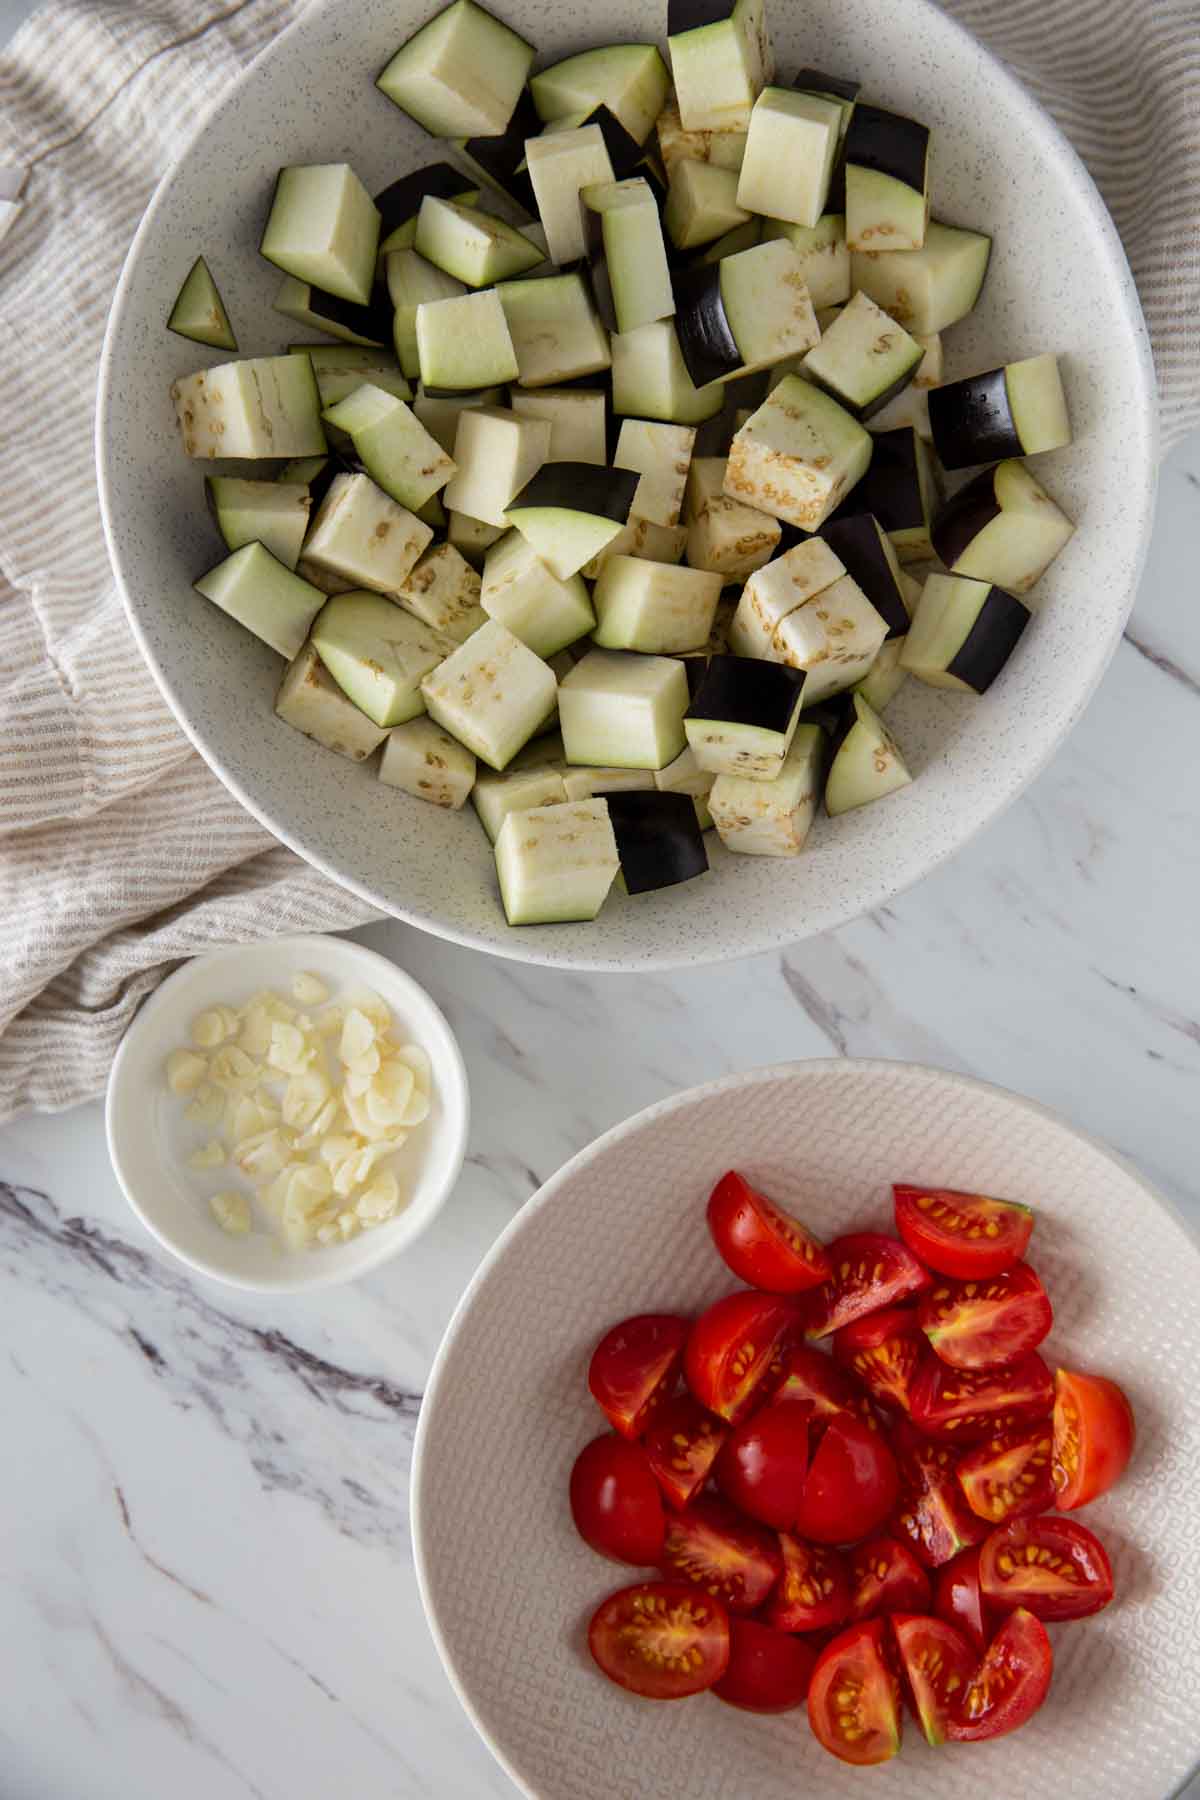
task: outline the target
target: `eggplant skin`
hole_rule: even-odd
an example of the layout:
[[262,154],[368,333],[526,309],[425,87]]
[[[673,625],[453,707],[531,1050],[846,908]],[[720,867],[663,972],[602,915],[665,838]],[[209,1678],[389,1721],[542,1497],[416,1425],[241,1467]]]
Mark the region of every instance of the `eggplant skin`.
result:
[[471,188],[473,184],[461,171],[444,162],[425,167],[399,178],[375,195],[374,202],[381,215],[381,237],[386,236],[417,213],[424,197],[428,194],[438,198],[451,199]]
[[947,569],[952,569],[957,561],[983,529],[1001,514],[1002,509],[995,495],[995,466],[983,471],[944,503],[931,524],[931,542],[935,553]]
[[709,870],[708,858],[690,794],[656,791],[632,791],[609,794],[606,798],[626,888],[630,894],[652,891],[689,880]]
[[585,258],[592,297],[604,328],[610,333],[616,333],[618,329],[614,298],[604,243],[602,217],[590,208],[584,206]]
[[920,193],[925,192],[928,149],[930,135],[928,127],[906,116],[859,103],[852,116],[846,140],[846,161],[857,166],[872,169],[899,181]]
[[626,523],[640,477],[633,472],[574,462],[545,464],[510,504],[509,510],[538,507],[557,508]]
[[791,83],[793,90],[823,96],[832,96],[847,102],[855,102],[863,84],[856,79],[833,76],[811,67],[805,67],[798,71]]
[[936,451],[944,469],[955,470],[1024,454],[1011,412],[1004,367],[932,389],[929,394],[929,421]]
[[872,459],[865,475],[826,522],[833,523],[863,513],[872,514],[885,532],[890,533],[924,526],[925,522],[914,432],[912,426],[902,426],[889,431],[874,433]]
[[961,680],[978,693],[985,693],[1007,662],[1030,620],[1032,614],[1019,598],[993,585],[973,624],[947,668],[947,673]]
[[851,516],[827,520],[820,534],[840,559],[846,569],[888,625],[888,639],[907,634],[909,619],[882,546],[876,519],[869,513],[857,508]]
[[676,307],[675,322],[681,353],[690,378],[696,387],[702,387],[739,368],[744,361],[730,327],[720,293],[720,263],[673,271],[672,286]]
[[370,304],[366,306],[342,298],[310,285],[309,310],[315,315],[327,318],[362,337],[371,337],[386,345],[391,342],[393,310],[385,285],[377,284],[373,291]]
[[736,0],[669,0],[667,26],[668,37],[673,37],[731,18]]
[[780,664],[729,655],[715,655],[710,659],[705,677],[685,716],[704,721],[755,726],[768,731],[786,732],[805,678],[803,672]]

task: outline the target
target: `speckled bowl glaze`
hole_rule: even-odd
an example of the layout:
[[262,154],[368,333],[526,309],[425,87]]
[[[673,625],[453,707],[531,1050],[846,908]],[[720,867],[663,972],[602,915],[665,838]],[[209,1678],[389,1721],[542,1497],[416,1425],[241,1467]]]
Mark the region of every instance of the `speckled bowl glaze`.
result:
[[[970,1079],[906,1064],[842,1061],[786,1065],[733,1076],[661,1102],[603,1136],[554,1175],[499,1239],[465,1294],[443,1341],[422,1404],[413,1463],[413,1517],[416,1572],[440,1654],[475,1725],[523,1793],[545,1800],[660,1800],[915,1800],[985,1800],[1161,1800],[1177,1791],[1200,1756],[1196,1458],[1200,1451],[1200,1398],[1191,1372],[1200,1343],[1200,1250],[1177,1218],[1125,1162],[1036,1105]],[[924,1181],[1013,1195],[1038,1209],[1030,1253],[1056,1309],[1047,1360],[1110,1373],[1125,1385],[1138,1415],[1138,1451],[1120,1484],[1080,1516],[1103,1538],[1113,1561],[1117,1598],[1098,1618],[1052,1627],[1055,1681],[1043,1710],[1018,1734],[990,1744],[929,1749],[910,1716],[901,1755],[870,1772],[844,1766],[817,1746],[802,1714],[754,1718],[706,1696],[662,1706],[639,1700],[603,1680],[586,1651],[586,1621],[605,1595],[641,1577],[596,1556],[574,1533],[566,1496],[572,1460],[604,1424],[586,1389],[587,1360],[603,1331],[631,1312],[694,1312],[737,1285],[712,1248],[703,1212],[713,1182],[732,1163],[828,1240],[852,1229],[889,1227],[892,1180]]]
[[[611,898],[596,923],[512,930],[502,918],[489,846],[472,812],[449,817],[379,784],[372,768],[350,766],[275,719],[271,704],[282,666],[274,654],[193,592],[191,583],[222,551],[202,503],[202,467],[182,455],[167,394],[173,378],[223,358],[172,336],[163,328],[181,280],[197,253],[208,256],[247,355],[276,352],[306,333],[270,310],[279,275],[255,253],[277,168],[281,163],[350,160],[372,190],[437,155],[439,148],[373,87],[374,73],[427,12],[392,0],[316,0],[226,95],[156,195],[133,244],[114,303],[100,375],[97,432],[101,500],[112,558],[137,638],[181,724],[220,778],[273,833],[335,879],[385,910],[462,943],[527,961],[607,970],[664,967],[749,954],[845,923],[917,881],[995,817],[1039,771],[1082,711],[1116,645],[1130,606],[1152,516],[1155,455],[1154,378],[1143,321],[1120,242],[1093,184],[1058,129],[996,60],[928,0],[821,0],[776,11],[771,23],[780,63],[854,70],[872,96],[932,124],[934,213],[994,233],[992,265],[980,307],[947,337],[948,377],[1051,348],[1062,354],[1077,443],[1035,462],[1038,476],[1079,525],[1074,539],[1033,593],[1038,615],[1004,674],[981,702],[907,683],[888,715],[917,780],[902,794],[814,829],[810,846],[796,862],[729,856],[710,833],[711,874],[660,895]],[[501,12],[551,59],[599,39],[641,39],[665,24],[632,0],[606,0],[601,11],[555,0],[507,0]]]

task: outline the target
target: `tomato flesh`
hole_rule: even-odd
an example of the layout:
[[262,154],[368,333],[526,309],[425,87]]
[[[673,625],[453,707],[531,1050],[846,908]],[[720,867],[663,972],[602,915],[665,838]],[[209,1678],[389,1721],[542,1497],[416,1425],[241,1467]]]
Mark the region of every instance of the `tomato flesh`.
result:
[[909,1549],[892,1536],[878,1536],[852,1550],[848,1557],[850,1584],[849,1619],[857,1620],[893,1612],[927,1613],[931,1606],[931,1584],[928,1576]]
[[1004,1612],[1023,1607],[1044,1622],[1083,1618],[1104,1609],[1114,1596],[1112,1567],[1104,1547],[1093,1533],[1075,1521],[1052,1515],[1014,1521],[994,1530],[983,1544],[980,1561],[980,1587],[986,1602]]
[[1001,1434],[975,1446],[960,1458],[957,1474],[969,1507],[981,1518],[994,1525],[1015,1518],[1041,1513],[1054,1505],[1052,1429],[1049,1420],[1036,1425]]
[[959,1697],[947,1721],[948,1735],[952,1741],[981,1741],[1005,1735],[1019,1728],[1040,1708],[1049,1690],[1053,1671],[1053,1651],[1043,1623],[1023,1608],[1010,1615],[988,1647],[974,1675]]
[[846,1235],[827,1246],[832,1276],[806,1298],[805,1336],[811,1341],[823,1338],[871,1312],[891,1306],[930,1287],[931,1275],[905,1245],[883,1234],[868,1232]]
[[1134,1450],[1136,1434],[1134,1415],[1127,1397],[1119,1385],[1107,1378],[1059,1368],[1055,1375],[1053,1478],[1058,1510],[1068,1511],[1082,1506],[1110,1489],[1124,1471]]
[[670,1315],[655,1314],[634,1316],[613,1327],[599,1342],[590,1361],[588,1387],[614,1429],[626,1438],[637,1439],[645,1430],[655,1410],[669,1394],[675,1382],[690,1329],[688,1320]]
[[1022,1259],[1034,1227],[1034,1213],[1024,1205],[983,1195],[898,1184],[893,1187],[895,1219],[900,1236],[919,1259],[940,1274],[964,1278],[995,1274]]
[[1053,1405],[1054,1385],[1050,1370],[1036,1351],[1001,1369],[959,1370],[950,1367],[931,1351],[926,1354],[912,1383],[910,1415],[913,1423],[926,1435],[970,1444],[1048,1417]]
[[677,1699],[706,1690],[724,1675],[730,1658],[729,1616],[719,1601],[673,1583],[645,1583],[628,1587],[608,1597],[594,1613],[587,1632],[590,1652],[604,1674],[622,1688],[650,1699]]
[[925,1341],[916,1313],[906,1308],[884,1308],[839,1329],[833,1340],[834,1358],[858,1377],[875,1400],[907,1413],[910,1406],[912,1381],[920,1361]]
[[730,1612],[747,1613],[755,1611],[768,1597],[781,1573],[782,1561],[777,1537],[765,1528],[742,1518],[718,1501],[701,1499],[686,1511],[667,1515],[659,1566],[666,1577],[678,1583],[691,1583],[723,1602]]
[[1036,1273],[1022,1262],[998,1275],[961,1281],[942,1280],[920,1298],[918,1313],[921,1328],[941,1360],[955,1368],[972,1370],[1012,1364],[1037,1348],[1051,1330],[1053,1315],[1050,1301]]
[[896,1460],[882,1435],[857,1419],[842,1417],[830,1421],[809,1465],[807,1479],[795,1519],[797,1534],[823,1544],[849,1544],[877,1530],[896,1506],[899,1488]]
[[689,1395],[681,1395],[659,1409],[644,1438],[644,1447],[652,1470],[668,1504],[678,1510],[685,1508],[702,1489],[710,1474],[728,1433],[728,1427],[703,1408]]
[[966,1638],[955,1626],[938,1617],[897,1613],[891,1619],[912,1708],[930,1745],[939,1746],[948,1738],[950,1716],[976,1671],[976,1653]]
[[765,1611],[765,1619],[776,1629],[785,1633],[808,1632],[841,1625],[848,1615],[850,1592],[845,1564],[837,1551],[828,1546],[806,1542],[782,1531],[778,1536],[782,1555],[782,1574]]
[[899,1678],[894,1665],[894,1650],[884,1619],[869,1619],[852,1626],[832,1640],[820,1654],[809,1686],[808,1709],[811,1729],[822,1746],[843,1761],[860,1767],[886,1762],[900,1750],[902,1730]]
[[730,1622],[730,1653],[727,1671],[713,1687],[714,1695],[729,1704],[754,1713],[773,1714],[794,1710],[806,1701],[817,1652],[800,1640],[752,1619],[734,1618]]
[[639,1446],[613,1433],[593,1439],[581,1452],[572,1470],[569,1489],[571,1510],[579,1534],[595,1551],[616,1561],[650,1567],[656,1566],[663,1548],[665,1522],[660,1492],[647,1456]]
[[808,1401],[812,1410],[812,1431],[817,1435],[831,1419],[839,1416],[857,1418],[874,1430],[879,1428],[868,1396],[859,1383],[835,1363],[828,1354],[807,1344],[795,1344],[786,1353],[778,1380],[764,1384],[762,1392],[772,1399],[794,1398]]
[[963,1632],[978,1651],[984,1651],[989,1640],[991,1627],[990,1617],[982,1595],[979,1576],[980,1546],[974,1544],[937,1570],[934,1586],[934,1612]]
[[802,1327],[799,1301],[742,1290],[717,1301],[698,1317],[688,1336],[684,1356],[684,1372],[693,1395],[706,1408],[733,1424],[751,1408],[759,1384],[782,1367],[783,1352]]
[[988,1527],[967,1506],[956,1476],[957,1453],[945,1444],[925,1440],[910,1426],[903,1422],[894,1436],[899,1479],[899,1496],[891,1530],[926,1568],[938,1568],[956,1556],[964,1547],[982,1540]]
[[751,1186],[738,1172],[730,1171],[715,1185],[708,1203],[707,1219],[716,1248],[731,1271],[746,1284],[773,1294],[797,1294],[820,1284],[828,1278],[831,1269],[823,1245],[801,1222]]
[[734,1428],[717,1462],[717,1481],[726,1499],[752,1518],[781,1530],[792,1526],[803,1502],[808,1467],[810,1406],[803,1400],[787,1399],[774,1402],[751,1415]]

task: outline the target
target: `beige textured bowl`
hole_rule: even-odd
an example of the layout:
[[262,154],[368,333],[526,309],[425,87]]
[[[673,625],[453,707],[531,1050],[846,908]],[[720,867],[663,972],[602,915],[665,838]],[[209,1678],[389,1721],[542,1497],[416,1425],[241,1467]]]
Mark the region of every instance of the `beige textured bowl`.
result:
[[[519,1786],[544,1800],[837,1800],[869,1794],[895,1800],[1020,1796],[1020,1800],[1167,1800],[1200,1757],[1199,1507],[1194,1474],[1200,1460],[1200,1249],[1164,1203],[1116,1156],[1028,1101],[954,1075],[893,1062],[798,1063],[723,1080],[662,1103],[607,1134],[562,1169],[524,1209],[481,1267],[446,1334],[421,1411],[414,1472],[414,1527],[418,1577],[436,1641],[471,1719]],[[893,1179],[1012,1194],[1039,1209],[1029,1258],[1047,1283],[1057,1314],[1047,1358],[1111,1373],[1127,1386],[1139,1417],[1139,1449],[1123,1483],[1082,1515],[1111,1549],[1119,1598],[1096,1620],[1051,1627],[1057,1670],[1047,1705],[1021,1733],[993,1744],[930,1750],[912,1727],[899,1758],[867,1773],[838,1764],[812,1740],[803,1715],[756,1719],[703,1696],[666,1706],[638,1700],[607,1683],[589,1662],[583,1634],[591,1609],[626,1577],[575,1537],[565,1496],[573,1457],[603,1423],[585,1388],[589,1352],[606,1327],[634,1311],[698,1309],[734,1285],[709,1242],[702,1209],[713,1181],[730,1164],[741,1168],[828,1239],[851,1228],[887,1226]]]

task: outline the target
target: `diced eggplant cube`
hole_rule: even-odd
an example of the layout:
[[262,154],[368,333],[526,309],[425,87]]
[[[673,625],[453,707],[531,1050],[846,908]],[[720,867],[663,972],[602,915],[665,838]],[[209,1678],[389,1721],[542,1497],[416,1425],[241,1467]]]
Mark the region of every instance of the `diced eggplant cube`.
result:
[[736,434],[732,442],[725,480],[726,493],[803,529],[815,532],[860,478],[870,461],[872,441],[865,429],[829,395],[800,377],[790,376],[780,383]]
[[430,528],[384,493],[368,475],[342,473],[335,478],[319,508],[303,551],[307,563],[345,581],[352,588],[368,588],[391,595],[398,592],[433,537]]
[[379,348],[384,347],[391,337],[391,320],[386,308],[379,304],[381,290],[376,290],[369,305],[362,305],[323,293],[318,289],[291,276],[284,276],[273,300],[273,309],[291,320],[352,345]]
[[907,637],[889,640],[882,646],[868,672],[855,686],[854,691],[862,696],[876,713],[882,713],[895,697],[907,678],[907,670],[903,667],[902,658],[907,642]]
[[978,300],[990,259],[991,239],[984,234],[930,220],[921,250],[884,249],[851,250],[851,286],[869,295],[886,312],[914,334],[937,334],[968,315]]
[[524,234],[501,219],[465,205],[427,196],[419,212],[413,248],[429,261],[470,288],[483,288],[537,266],[542,259],[539,250]]
[[928,165],[929,129],[918,121],[860,102],[856,106],[845,138],[845,161],[847,240],[852,251],[876,250],[890,252],[919,249],[925,242],[928,220]]
[[216,477],[206,477],[206,495],[213,517],[229,550],[234,550],[258,541],[290,570],[296,567],[309,522],[311,499],[307,483]]
[[1011,594],[1026,594],[1072,537],[1075,527],[1020,461],[1006,460],[983,472],[945,502],[934,521],[931,534],[934,550],[949,572],[989,582]]
[[687,527],[682,525],[672,528],[661,527],[647,520],[631,516],[627,523],[613,539],[584,565],[581,572],[587,580],[597,580],[608,562],[615,556],[636,557],[654,563],[677,565],[682,560],[687,541]]
[[772,639],[770,658],[805,672],[804,702],[808,707],[855,686],[868,674],[887,635],[887,625],[851,576],[845,574],[832,584],[783,617]]
[[509,394],[510,409],[520,418],[544,419],[551,425],[551,433],[546,463],[570,461],[603,466],[607,464],[607,416],[606,397],[603,391],[583,388],[541,388],[531,392],[514,387]]
[[1019,598],[991,584],[966,577],[933,573],[928,577],[900,659],[904,668],[928,685],[984,693],[1008,661],[1031,617],[1029,609]]
[[805,283],[799,255],[787,240],[774,240],[728,257],[719,264],[721,302],[742,358],[738,378],[770,367],[780,360],[809,350],[819,342],[819,329]]
[[403,43],[376,80],[379,88],[434,136],[446,138],[498,135],[506,130],[536,54],[532,46],[473,0],[455,0]]
[[712,656],[701,685],[691,701],[685,721],[686,739],[701,766],[719,774],[733,774],[753,780],[769,781],[779,774],[796,728],[804,696],[805,675],[785,665],[726,655]]
[[655,45],[617,43],[578,53],[543,70],[530,79],[530,90],[540,118],[549,123],[575,112],[591,111],[598,106],[604,106],[638,145],[644,143],[664,105],[669,88],[669,76],[661,54]]
[[496,291],[512,338],[520,383],[524,388],[542,388],[608,369],[612,362],[607,339],[579,273],[541,278],[527,278],[500,284]]
[[577,573],[619,533],[628,519],[630,505],[637,487],[637,477],[630,471],[597,468],[589,464],[559,463],[545,466],[527,483],[507,510],[508,519],[561,581]]
[[751,114],[748,139],[737,191],[737,203],[749,212],[814,228],[825,211],[842,126],[843,105],[817,95],[769,86],[759,95]]
[[845,304],[851,298],[851,261],[845,235],[845,217],[841,214],[826,211],[812,227],[770,219],[765,222],[764,235],[766,241],[781,237],[791,243],[799,258],[799,271],[806,285],[811,302],[817,311]]
[[520,210],[531,214],[536,208],[525,164],[525,144],[539,129],[538,115],[527,87],[521,94],[504,132],[455,137],[451,142],[460,159],[482,184],[503,194]]
[[704,648],[711,630],[722,585],[720,574],[654,563],[630,556],[619,556],[605,563],[593,594],[597,623],[593,638],[600,647],[669,655]]
[[508,813],[495,840],[495,859],[505,914],[510,925],[584,921],[596,918],[618,872],[619,860],[606,800],[599,798]]
[[491,619],[422,680],[421,691],[429,715],[493,769],[502,770],[540,727],[554,701],[557,684],[552,670],[498,621]]
[[[649,183],[643,177],[584,186],[580,198],[586,214],[596,214],[608,286],[612,296],[615,330],[625,333],[674,314],[670,272],[657,199]],[[584,216],[585,245],[595,266],[594,224]]]
[[452,640],[421,622],[390,599],[369,590],[353,590],[328,599],[312,630],[312,641],[322,661],[348,698],[379,726],[387,728],[420,715],[425,709],[420,689],[421,680],[456,648]]
[[289,166],[280,171],[268,220],[260,245],[261,254],[285,273],[343,299],[365,306],[370,301],[375,280],[377,250],[380,233],[380,215],[365,187],[348,164]]
[[655,774],[656,786],[662,791],[686,794],[692,802],[701,831],[712,828],[713,822],[708,803],[708,797],[717,778],[713,771],[702,768],[689,744],[671,764]]
[[322,592],[275,558],[261,543],[253,542],[234,552],[193,584],[200,593],[289,661],[297,656],[326,600]]
[[460,810],[470,794],[476,778],[476,759],[472,752],[427,717],[420,717],[395,727],[388,733],[379,771],[381,781],[446,810]]
[[[411,248],[419,209],[427,193],[473,206],[479,197],[479,187],[471,185],[461,171],[445,161],[423,167],[398,178],[373,196],[381,217],[381,256],[394,248]],[[405,235],[406,243],[388,242],[399,235]]]
[[899,748],[884,724],[859,692],[853,695],[854,714],[852,723],[835,752],[826,783],[825,795],[826,809],[831,817],[876,801],[910,784],[912,778],[903,761]]
[[526,148],[528,167],[551,261],[562,267],[582,259],[586,247],[585,230],[580,197],[583,189],[598,183],[612,183],[614,174],[601,129],[595,125],[531,138]]
[[741,167],[747,140],[747,131],[721,130],[687,131],[682,125],[677,104],[672,98],[662,109],[656,121],[656,132],[660,157],[669,179],[673,178],[677,165],[684,161],[709,163],[736,173]]
[[1000,458],[1028,456],[1063,447],[1071,442],[1071,429],[1056,356],[1043,354],[936,388],[929,397],[929,417],[934,445],[944,469],[955,470]]
[[223,302],[205,259],[198,256],[184,280],[167,323],[168,329],[180,336],[207,346],[237,352],[238,345]]
[[485,612],[505,626],[540,657],[548,658],[588,634],[597,621],[584,580],[578,573],[562,581],[543,563],[519,532],[513,530],[488,550],[484,566],[481,601]]
[[394,307],[393,337],[396,355],[406,377],[417,378],[422,374],[416,327],[417,312],[421,303],[460,297],[467,292],[464,284],[431,263],[411,248],[388,251],[385,262],[388,291]]
[[867,472],[835,516],[835,520],[849,513],[872,513],[901,561],[923,561],[933,558],[930,532],[939,497],[931,451],[913,426],[873,432],[873,455]]
[[407,403],[366,383],[344,401],[325,412],[326,421],[347,433],[363,466],[385,493],[402,506],[414,512],[454,476],[457,465],[426,430]]
[[661,422],[626,419],[622,423],[614,458],[614,467],[637,473],[640,477],[630,509],[630,517],[642,518],[664,527],[675,527],[679,523],[696,432],[694,428]]
[[289,354],[307,356],[312,366],[323,410],[338,403],[365,383],[370,383],[405,400],[411,400],[412,390],[395,357],[385,350],[347,344],[321,345],[294,345],[289,346]]
[[707,872],[709,865],[694,804],[686,794],[653,790],[649,791],[618,791],[608,794],[609,814],[616,841],[625,891],[631,895],[655,891],[687,881]]
[[544,420],[524,418],[498,406],[465,410],[459,416],[454,455],[457,472],[444,492],[446,506],[502,530],[508,525],[507,508],[542,466],[549,445],[550,427]]
[[682,124],[689,131],[747,131],[755,99],[774,75],[774,59],[762,0],[737,0],[731,8],[725,0],[668,0],[668,27],[669,49],[677,103]]
[[642,769],[573,767],[568,765],[561,772],[567,800],[580,800],[632,791],[655,791],[655,772]]
[[722,409],[723,396],[720,382],[696,387],[687,371],[673,320],[662,320],[612,338],[612,405],[616,415],[657,418],[678,423],[696,423],[712,417]]
[[750,219],[750,214],[737,201],[738,171],[705,161],[683,159],[676,162],[671,171],[668,196],[662,219],[670,240],[679,249],[696,248],[713,243]]
[[487,550],[505,534],[506,526],[496,526],[451,508],[448,512],[447,540],[474,569],[482,571]]
[[726,774],[717,777],[708,796],[709,809],[719,836],[730,851],[760,856],[795,857],[804,849],[817,808],[827,751],[825,735],[817,725],[802,723],[797,727],[779,773],[769,782]]
[[910,382],[923,356],[921,345],[864,293],[856,293],[805,358],[805,373],[839,401],[853,415],[862,420],[877,412]]
[[414,413],[428,432],[447,454],[453,458],[460,415],[465,411],[502,405],[503,389],[496,387],[459,394],[430,394],[420,387],[412,404]]
[[353,761],[365,761],[376,751],[386,734],[349,700],[326,670],[312,644],[307,642],[286,669],[277,694],[274,710],[279,718],[326,748]]
[[562,803],[566,798],[562,769],[548,766],[511,767],[501,774],[485,770],[478,774],[471,796],[472,803],[490,840],[494,843],[509,812],[525,812],[534,808]]
[[567,761],[581,765],[661,769],[677,757],[685,745],[683,718],[688,705],[688,686],[683,664],[670,658],[597,649],[586,654],[559,687],[559,715]]
[[284,356],[249,359],[218,365],[177,380],[171,390],[184,447],[189,456],[210,459],[288,458],[318,454],[326,449],[317,384],[308,357]]
[[727,459],[718,457],[695,457],[691,463],[686,491],[687,561],[692,568],[719,573],[728,584],[743,581],[772,558],[781,538],[779,521],[761,510],[742,503],[725,491]]
[[886,623],[888,638],[902,635],[908,630],[909,619],[902,572],[893,546],[877,520],[870,514],[854,513],[829,520],[822,530],[822,535]]
[[838,556],[821,538],[812,538],[795,546],[750,574],[737,604],[729,636],[729,649],[737,656],[782,660],[771,656],[776,633],[785,618],[797,608],[841,579],[846,571]]
[[421,380],[426,387],[470,391],[516,379],[518,360],[500,299],[495,289],[417,304],[415,325]]
[[456,643],[462,643],[487,621],[480,603],[481,577],[453,545],[447,542],[428,549],[397,590],[395,598],[404,609]]

